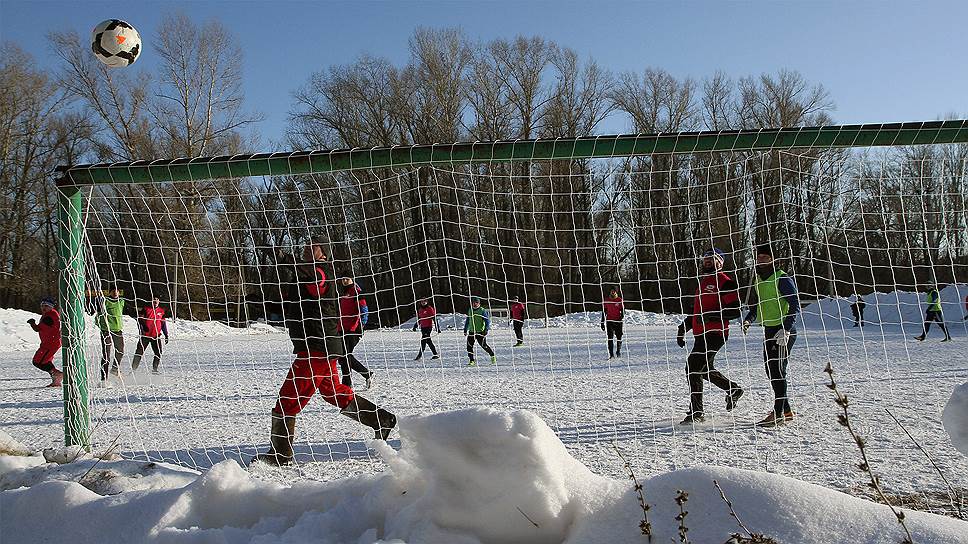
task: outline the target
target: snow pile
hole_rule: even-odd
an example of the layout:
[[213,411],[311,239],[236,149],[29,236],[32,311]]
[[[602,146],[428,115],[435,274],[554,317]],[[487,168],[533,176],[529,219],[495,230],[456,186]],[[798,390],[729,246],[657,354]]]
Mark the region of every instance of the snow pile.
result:
[[944,408],[942,417],[943,427],[950,437],[952,443],[958,451],[968,456],[968,382],[967,382],[955,388],[950,398]]
[[[169,320],[167,324],[169,333],[175,338],[186,339],[241,335],[258,335],[284,333],[285,329],[258,322],[250,324],[247,328],[232,327],[217,321]],[[27,321],[32,318],[37,322],[41,318],[39,313],[13,309],[0,309],[0,352],[35,350],[39,342],[37,332],[32,330]],[[127,338],[136,338],[139,334],[137,320],[129,316],[123,316],[123,332]],[[93,316],[86,315],[86,332],[91,342],[97,343],[98,330]]]
[[[898,328],[902,325],[915,326],[908,328],[917,329],[923,323],[926,306],[925,301],[927,294],[920,292],[895,291],[887,293],[872,293],[863,297],[866,303],[865,314],[865,323],[882,328]],[[805,306],[801,318],[804,327],[815,330],[848,327],[852,326],[854,320],[850,307],[853,297],[825,297],[814,303]],[[965,313],[964,303],[965,297],[968,293],[968,284],[948,285],[940,291],[942,303],[942,314],[949,323],[960,320]]]
[[14,439],[8,434],[1,429],[0,430],[0,455],[9,456],[25,456],[33,454],[30,450]]
[[[638,523],[643,517],[630,483],[596,476],[570,456],[548,426],[533,413],[477,409],[402,419],[400,452],[380,443],[372,443],[389,464],[388,472],[327,483],[307,482],[289,486],[257,480],[231,460],[219,464],[200,476],[180,468],[152,463],[83,461],[66,465],[43,465],[0,471],[0,529],[5,537],[15,542],[162,542],[166,543],[275,542],[371,543],[379,541],[436,543],[533,542],[538,543],[643,542]],[[730,468],[702,467],[661,474],[643,482],[655,542],[676,541],[678,508],[673,500],[679,488],[689,492],[687,525],[692,542],[723,542],[739,529],[712,483],[716,479],[734,504],[735,511],[752,531],[764,533],[783,542],[898,542],[902,532],[887,507],[782,476]],[[906,521],[917,543],[967,542],[968,523],[930,514],[906,511]]]

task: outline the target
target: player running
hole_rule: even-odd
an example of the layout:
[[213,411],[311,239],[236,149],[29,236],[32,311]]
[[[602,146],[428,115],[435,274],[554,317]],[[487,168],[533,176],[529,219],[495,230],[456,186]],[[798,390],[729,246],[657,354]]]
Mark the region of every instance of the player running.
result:
[[56,309],[53,299],[45,296],[40,303],[40,308],[42,316],[39,324],[32,318],[27,321],[31,328],[38,333],[40,340],[40,347],[35,353],[32,360],[33,365],[51,376],[51,383],[46,387],[58,387],[62,385],[63,373],[54,366],[53,360],[62,345],[59,313]]
[[924,341],[930,329],[932,322],[937,322],[939,327],[946,337],[941,342],[946,342],[951,341],[951,337],[945,325],[942,310],[940,293],[937,286],[929,286],[926,298],[927,310],[926,308],[925,317],[922,334],[914,338],[919,341]]
[[420,350],[414,360],[420,360],[423,355],[424,349],[429,347],[432,354],[432,359],[439,359],[439,355],[431,338],[431,334],[435,331],[439,334],[440,330],[435,307],[432,305],[428,299],[424,298],[418,302],[417,319],[413,328],[414,333],[419,328],[421,332],[421,337]]
[[707,380],[726,392],[725,407],[730,412],[744,392],[740,386],[727,378],[714,367],[714,357],[728,340],[729,330],[728,322],[741,316],[737,284],[731,277],[722,271],[725,261],[725,255],[721,250],[714,248],[702,255],[702,273],[694,300],[692,313],[688,315],[678,329],[677,344],[685,348],[684,334],[691,329],[694,336],[694,346],[687,360],[686,370],[690,393],[690,407],[687,415],[680,424],[688,424],[704,421],[703,396],[703,380]]
[[466,348],[469,359],[468,366],[472,366],[476,365],[474,350],[474,346],[475,340],[490,356],[491,365],[496,363],[496,355],[486,341],[486,337],[490,330],[491,323],[489,311],[481,306],[481,300],[477,297],[471,298],[471,306],[464,324],[463,330],[467,338]]
[[339,361],[342,377],[342,384],[352,387],[351,369],[359,373],[364,377],[367,390],[372,387],[372,372],[354,356],[353,351],[362,339],[364,327],[368,320],[368,308],[366,299],[361,296],[361,289],[352,278],[345,277],[339,282],[343,289],[339,302],[340,319],[338,325],[339,331],[343,336],[345,356],[341,357]]

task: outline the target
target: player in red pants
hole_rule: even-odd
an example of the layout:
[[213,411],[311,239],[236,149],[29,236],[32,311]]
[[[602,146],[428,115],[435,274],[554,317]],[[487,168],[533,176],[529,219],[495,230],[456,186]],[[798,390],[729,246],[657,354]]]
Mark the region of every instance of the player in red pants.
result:
[[52,364],[54,358],[62,346],[59,315],[52,298],[43,298],[40,304],[42,317],[38,325],[32,317],[28,323],[34,331],[38,332],[41,343],[32,360],[33,365],[39,369],[49,373],[52,380],[48,387],[58,387],[62,385],[63,373]]
[[328,261],[329,251],[324,243],[316,242],[304,247],[303,263],[295,265],[296,281],[290,288],[286,309],[286,323],[296,357],[280,390],[278,400],[272,411],[270,446],[269,452],[257,455],[256,460],[275,465],[290,464],[293,459],[293,445],[296,417],[317,391],[328,402],[340,408],[342,414],[374,429],[375,438],[385,440],[396,423],[395,415],[375,405],[370,401],[355,394],[352,388],[341,383],[338,365],[340,357],[344,356],[344,344],[338,325],[340,316],[338,302],[339,294],[332,265]]

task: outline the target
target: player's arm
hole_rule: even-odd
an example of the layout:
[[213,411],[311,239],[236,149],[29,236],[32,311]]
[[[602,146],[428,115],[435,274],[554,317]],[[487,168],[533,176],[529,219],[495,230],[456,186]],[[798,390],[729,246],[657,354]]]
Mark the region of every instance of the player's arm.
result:
[[788,303],[788,310],[783,322],[783,328],[788,331],[792,329],[795,323],[797,316],[800,311],[800,306],[798,290],[793,278],[785,276],[778,280],[778,290],[781,296]]

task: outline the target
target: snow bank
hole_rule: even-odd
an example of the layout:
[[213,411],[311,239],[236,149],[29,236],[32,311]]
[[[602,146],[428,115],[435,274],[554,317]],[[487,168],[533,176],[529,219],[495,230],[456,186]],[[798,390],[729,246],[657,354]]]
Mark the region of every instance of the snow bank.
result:
[[[100,542],[200,543],[223,542],[312,542],[533,543],[643,542],[638,526],[642,515],[630,483],[598,477],[570,456],[548,426],[531,412],[475,409],[402,419],[400,452],[378,442],[371,443],[388,462],[388,472],[327,483],[307,482],[289,486],[261,481],[228,460],[199,476],[178,467],[128,461],[102,462],[90,472],[102,471],[98,477],[80,479],[92,466],[92,459],[66,465],[43,465],[0,472],[0,529],[6,538],[21,543],[52,541],[77,544]],[[643,481],[655,543],[675,540],[677,530],[675,496],[678,488],[689,492],[687,525],[692,542],[724,542],[737,527],[712,482],[717,479],[750,529],[787,542],[811,543],[838,542],[871,543],[900,541],[901,531],[887,507],[782,476],[723,467],[702,467],[663,474]],[[968,524],[941,516],[907,511],[907,523],[918,543],[968,542]]]
[[955,389],[944,408],[942,417],[943,427],[950,437],[953,444],[958,451],[968,456],[968,381]]
[[[923,322],[926,307],[925,302],[926,294],[917,292],[896,291],[887,293],[875,293],[863,296],[866,303],[865,320],[869,326],[876,326],[882,328],[898,328],[902,325],[908,325],[910,330],[917,329]],[[804,327],[810,330],[839,329],[852,326],[854,320],[850,308],[852,297],[845,298],[841,297],[831,298],[826,297],[805,307],[801,319]],[[942,312],[947,322],[959,322],[965,313],[964,303],[965,297],[968,293],[968,285],[960,284],[948,286],[941,290]]]
[[[245,328],[231,327],[218,321],[193,321],[180,319],[167,321],[169,333],[175,338],[185,339],[240,335],[254,335],[284,333],[284,329],[256,322]],[[33,331],[27,323],[27,319],[39,320],[41,314],[17,309],[0,309],[0,352],[36,350],[39,341],[37,333]],[[129,316],[123,316],[123,330],[126,337],[135,339],[139,334],[136,318]],[[97,342],[98,329],[92,316],[86,314],[86,331],[91,342]]]

